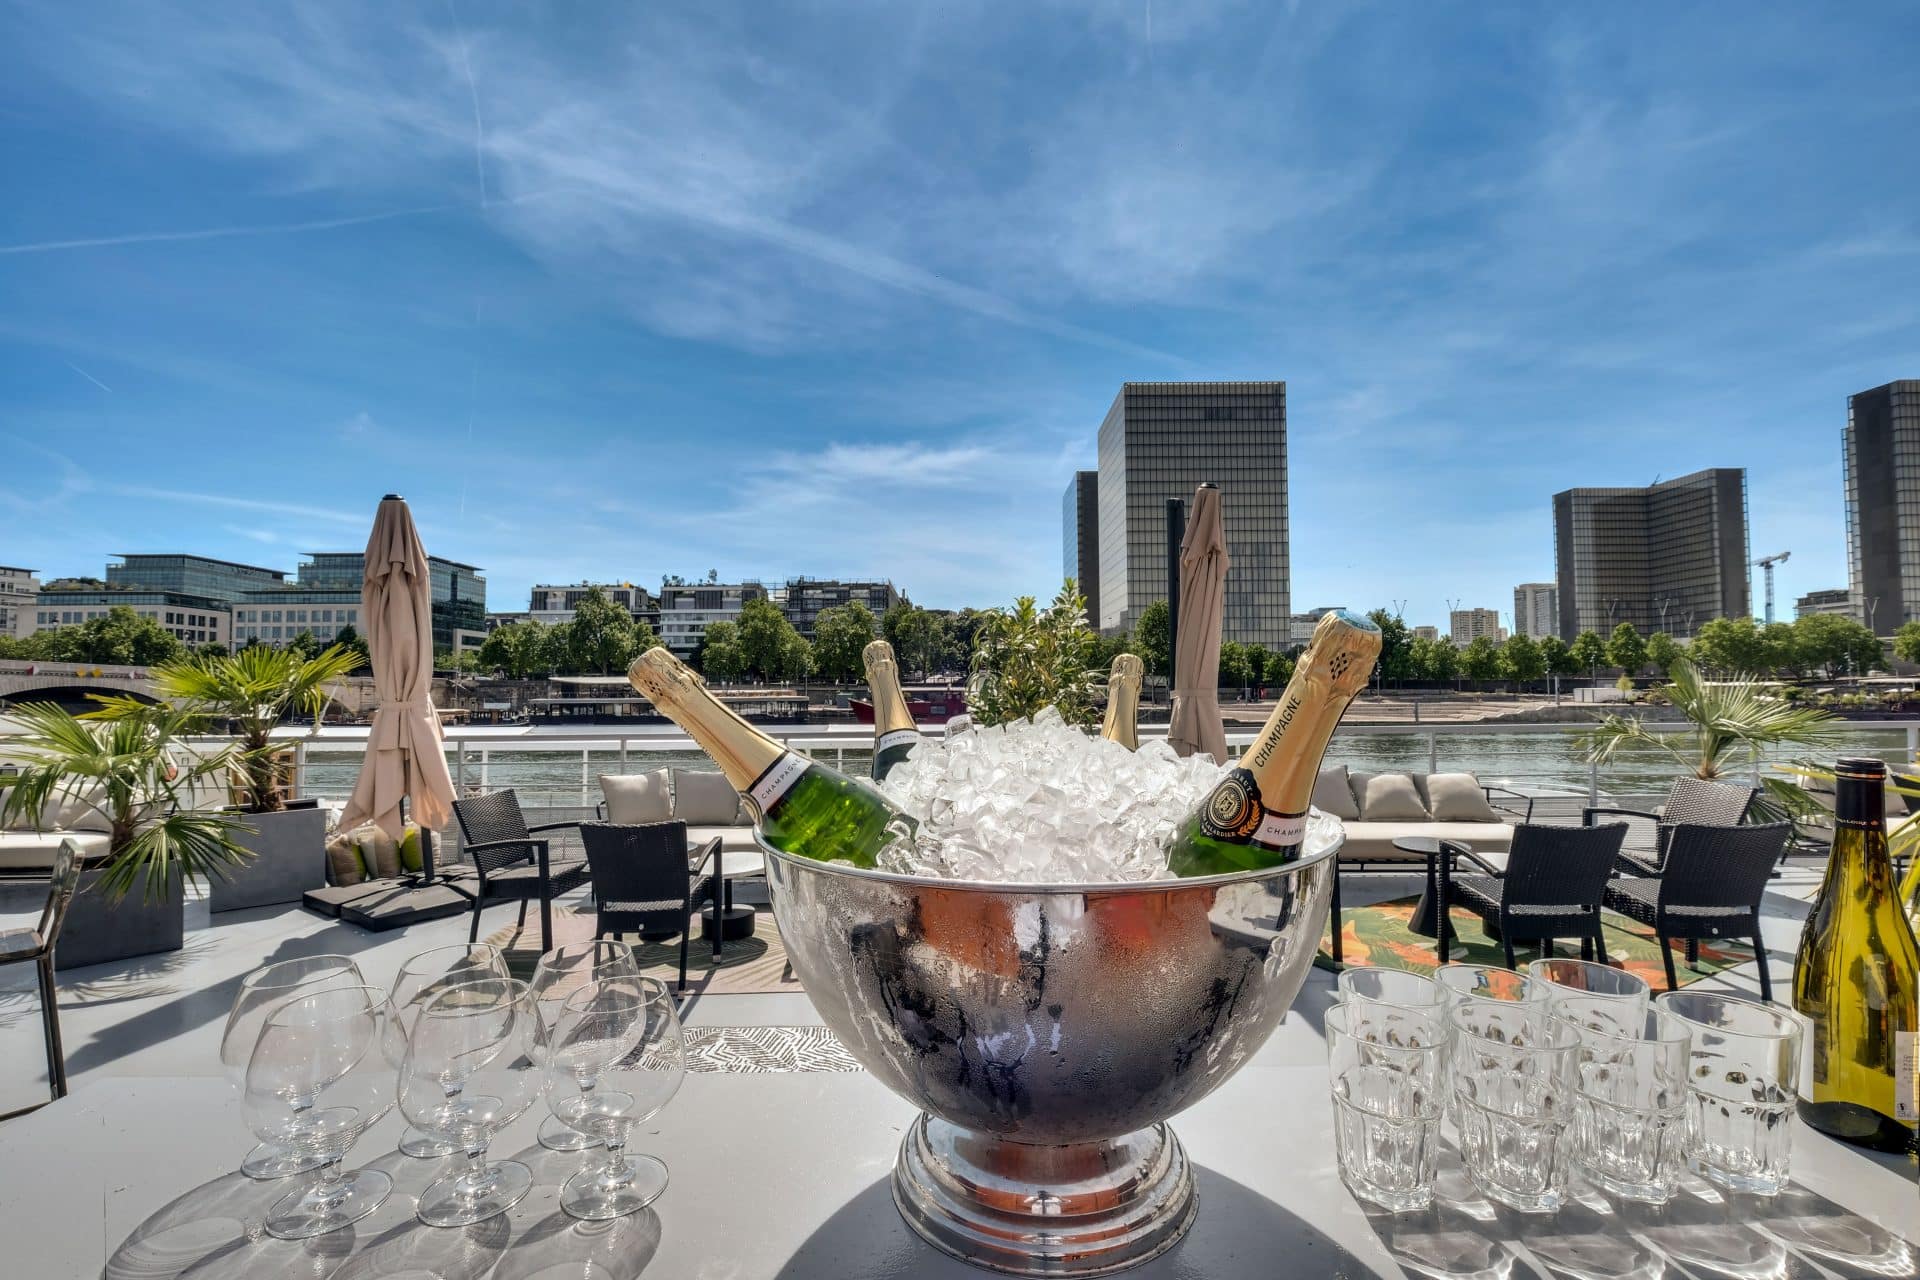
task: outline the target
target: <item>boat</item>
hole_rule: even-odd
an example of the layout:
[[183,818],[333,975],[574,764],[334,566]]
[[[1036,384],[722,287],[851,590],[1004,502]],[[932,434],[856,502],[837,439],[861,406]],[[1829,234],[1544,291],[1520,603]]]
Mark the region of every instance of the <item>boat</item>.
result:
[[[965,686],[958,684],[913,684],[902,686],[912,718],[918,724],[942,724],[967,712]],[[858,723],[872,725],[876,718],[871,700],[851,696],[848,700]]]

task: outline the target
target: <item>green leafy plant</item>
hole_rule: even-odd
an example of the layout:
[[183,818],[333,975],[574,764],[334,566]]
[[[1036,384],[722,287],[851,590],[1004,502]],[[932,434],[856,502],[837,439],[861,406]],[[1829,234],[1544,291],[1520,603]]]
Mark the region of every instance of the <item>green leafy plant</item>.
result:
[[190,800],[195,785],[210,778],[223,787],[239,753],[232,744],[204,754],[185,750],[181,740],[199,721],[191,708],[135,703],[109,719],[83,718],[53,704],[27,704],[9,712],[15,726],[9,745],[20,771],[0,778],[0,818],[11,824],[34,821],[51,803],[82,811],[108,827],[110,844],[99,887],[119,899],[144,880],[146,899],[163,899],[175,872],[185,876],[218,876],[252,856],[237,840],[239,824],[229,815],[193,809]]
[[[275,773],[270,737],[272,729],[288,714],[308,715],[318,721],[332,697],[326,689],[361,666],[358,654],[336,645],[307,659],[293,650],[256,646],[227,657],[188,658],[160,664],[150,672],[155,689],[193,723],[224,722],[240,741],[233,761],[242,776],[243,807],[252,812],[274,812],[286,807]],[[131,697],[102,698],[100,710],[87,714],[89,719],[139,718],[147,705]]]
[[1031,717],[1050,705],[1056,708],[1067,722],[1089,728],[1100,719],[1096,699],[1104,689],[1108,672],[1098,666],[1099,638],[1086,624],[1085,601],[1068,583],[1047,607],[1039,608],[1033,596],[1020,597],[1011,609],[992,613],[977,632],[968,691],[969,710],[979,724],[996,725]]

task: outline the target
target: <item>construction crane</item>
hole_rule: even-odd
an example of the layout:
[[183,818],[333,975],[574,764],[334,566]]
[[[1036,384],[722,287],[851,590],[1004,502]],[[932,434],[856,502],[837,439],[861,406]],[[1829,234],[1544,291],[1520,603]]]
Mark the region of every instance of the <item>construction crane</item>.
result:
[[1774,566],[1789,561],[1790,551],[1781,552],[1755,561],[1754,565],[1763,569],[1765,586],[1765,623],[1771,625],[1774,621]]

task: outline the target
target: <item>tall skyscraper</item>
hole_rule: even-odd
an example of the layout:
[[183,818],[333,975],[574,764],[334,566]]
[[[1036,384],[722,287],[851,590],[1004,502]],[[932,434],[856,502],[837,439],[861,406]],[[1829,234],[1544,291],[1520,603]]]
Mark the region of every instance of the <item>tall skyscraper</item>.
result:
[[1505,633],[1499,622],[1498,610],[1483,608],[1470,608],[1450,611],[1450,639],[1455,646],[1464,648],[1478,638],[1484,638],[1496,642],[1505,640]]
[[1515,587],[1513,616],[1515,633],[1533,638],[1542,638],[1558,635],[1558,589],[1555,583],[1527,583]]
[[1842,436],[1851,595],[1858,619],[1884,637],[1920,615],[1920,380],[1899,380],[1849,397],[1848,423]]
[[1075,473],[1065,492],[1063,500],[1063,578],[1073,578],[1086,601],[1088,618],[1097,627],[1100,623],[1100,562],[1098,497],[1099,471],[1083,470]]
[[1712,617],[1751,617],[1745,469],[1716,467],[1643,488],[1583,488],[1564,491],[1553,496],[1560,636],[1570,642],[1584,629],[1607,635],[1622,621],[1631,622],[1644,635],[1660,630],[1687,639]]
[[1098,432],[1098,482],[1100,629],[1111,632],[1131,628],[1149,604],[1166,596],[1166,499],[1191,497],[1199,484],[1210,481],[1219,485],[1231,566],[1226,585],[1223,638],[1281,649],[1289,644],[1289,578],[1285,382],[1124,383]]

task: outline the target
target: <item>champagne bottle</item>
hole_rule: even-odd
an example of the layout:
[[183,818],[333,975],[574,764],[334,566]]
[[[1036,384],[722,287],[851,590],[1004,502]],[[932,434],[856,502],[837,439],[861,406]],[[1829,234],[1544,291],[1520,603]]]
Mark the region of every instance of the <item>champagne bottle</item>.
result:
[[1793,983],[1793,1006],[1813,1024],[1811,1083],[1798,1102],[1798,1113],[1807,1124],[1836,1138],[1886,1151],[1904,1152],[1912,1141],[1916,1124],[1913,1061],[1920,1024],[1920,950],[1895,893],[1884,822],[1885,764],[1874,759],[1841,759],[1835,767],[1835,833],[1825,878],[1800,940]]
[[1304,836],[1306,815],[1322,755],[1345,708],[1369,680],[1382,644],[1382,633],[1369,619],[1341,610],[1324,615],[1272,715],[1238,763],[1181,826],[1169,845],[1169,867],[1178,877],[1200,876],[1280,865],[1297,858]]
[[895,839],[912,833],[914,822],[875,790],[789,749],[756,729],[712,696],[698,676],[663,647],[654,647],[636,658],[628,672],[632,685],[695,740],[743,796],[767,842],[786,852],[823,861],[846,861],[861,867],[872,867],[879,852]]
[[1108,698],[1100,736],[1119,743],[1130,750],[1138,750],[1137,717],[1143,674],[1143,663],[1137,655],[1123,653],[1116,656],[1112,664],[1108,685]]
[[876,782],[885,778],[892,768],[904,760],[921,739],[902,689],[892,646],[886,640],[877,640],[864,647],[863,658],[874,714],[874,740],[871,775]]

